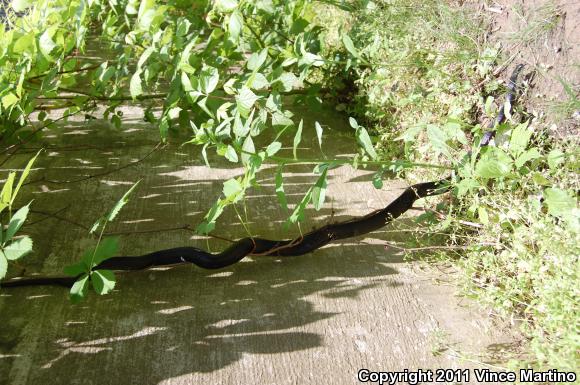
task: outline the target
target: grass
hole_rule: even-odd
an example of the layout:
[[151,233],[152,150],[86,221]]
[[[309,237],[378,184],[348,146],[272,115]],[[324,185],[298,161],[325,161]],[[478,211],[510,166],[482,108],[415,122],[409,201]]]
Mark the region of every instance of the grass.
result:
[[[580,302],[580,214],[576,193],[580,191],[578,149],[578,140],[557,138],[548,134],[547,120],[533,119],[525,125],[517,125],[527,114],[518,107],[511,110],[510,119],[498,129],[494,148],[484,151],[483,159],[474,166],[460,163],[470,149],[470,144],[485,131],[486,120],[493,119],[505,93],[502,81],[493,75],[503,60],[498,47],[489,45],[484,38],[488,25],[484,16],[466,7],[452,7],[443,2],[403,0],[369,2],[349,16],[342,25],[336,26],[337,16],[327,28],[348,30],[351,37],[368,62],[333,77],[335,83],[351,84],[350,97],[345,108],[375,132],[378,150],[383,158],[404,156],[411,161],[436,162],[458,166],[458,188],[449,200],[438,203],[437,209],[443,216],[426,213],[419,218],[432,226],[427,230],[447,235],[427,242],[451,245],[449,253],[439,250],[435,256],[453,262],[461,270],[459,284],[465,294],[484,304],[501,317],[516,319],[528,341],[526,360],[514,361],[511,366],[544,369],[576,370],[580,363]],[[558,8],[549,2],[534,11],[516,38],[524,41],[547,36],[555,27],[560,17]],[[568,99],[555,107],[567,114],[578,108],[577,94],[568,86]],[[407,179],[428,180],[443,177],[436,170],[406,173]],[[419,230],[413,246],[425,246],[425,238]],[[340,41],[335,38],[327,49],[340,51]],[[496,175],[494,167],[503,168],[505,172]],[[437,201],[427,203],[431,208]]]

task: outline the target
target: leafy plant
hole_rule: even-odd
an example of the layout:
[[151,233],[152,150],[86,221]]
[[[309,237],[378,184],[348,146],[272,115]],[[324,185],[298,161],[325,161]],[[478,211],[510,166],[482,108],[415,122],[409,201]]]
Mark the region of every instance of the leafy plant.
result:
[[102,262],[116,255],[118,251],[118,237],[109,237],[103,238],[104,232],[108,224],[116,218],[120,211],[129,200],[129,196],[140,182],[138,181],[125,193],[108,213],[96,221],[90,230],[91,235],[100,229],[100,231],[95,247],[86,251],[81,258],[81,262],[68,266],[64,270],[65,274],[78,278],[70,289],[70,298],[73,303],[77,303],[86,298],[90,286],[92,286],[95,292],[100,295],[106,294],[114,289],[116,281],[113,271],[104,269],[96,269]]
[[8,265],[8,261],[13,261],[21,258],[32,251],[33,243],[32,239],[28,236],[24,236],[15,238],[15,236],[25,222],[29,212],[30,203],[20,208],[17,212],[12,215],[12,207],[24,182],[27,178],[36,159],[41,151],[39,151],[33,158],[29,160],[20,177],[16,187],[13,186],[16,176],[16,172],[10,172],[7,179],[4,184],[0,193],[0,215],[8,207],[8,224],[6,232],[0,222],[0,280],[6,276]]

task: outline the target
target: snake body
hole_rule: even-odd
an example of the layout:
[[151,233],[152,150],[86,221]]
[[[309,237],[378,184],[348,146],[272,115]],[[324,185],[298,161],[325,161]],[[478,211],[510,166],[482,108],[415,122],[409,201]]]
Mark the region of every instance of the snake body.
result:
[[[289,240],[271,240],[263,238],[242,238],[220,253],[211,253],[195,247],[180,247],[161,250],[138,256],[119,256],[108,259],[99,264],[95,269],[106,269],[123,271],[142,270],[153,267],[190,263],[206,269],[220,269],[236,263],[250,255],[286,257],[304,255],[335,241],[362,235],[379,229],[409,210],[418,199],[448,192],[451,187],[449,183],[450,178],[440,180],[415,184],[407,188],[392,202],[384,208],[360,217],[324,226],[295,239]],[[71,287],[78,277],[40,277],[36,278],[16,279],[0,283],[1,288],[41,285],[54,285]],[[511,104],[515,98],[517,77],[524,65],[517,65],[510,79],[506,99]],[[487,146],[493,135],[493,130],[485,134],[480,142],[480,146]],[[501,124],[506,119],[503,105],[493,125]]]

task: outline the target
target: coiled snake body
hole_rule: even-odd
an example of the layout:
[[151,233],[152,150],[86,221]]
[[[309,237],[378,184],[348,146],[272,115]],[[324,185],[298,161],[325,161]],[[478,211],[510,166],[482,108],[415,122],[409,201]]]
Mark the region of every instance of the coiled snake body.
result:
[[[384,226],[411,208],[417,199],[444,193],[450,190],[449,178],[441,180],[416,184],[409,187],[398,197],[386,207],[363,216],[334,224],[330,224],[312,231],[294,240],[272,240],[261,238],[242,238],[220,253],[211,253],[195,247],[180,247],[156,251],[151,253],[138,256],[119,256],[108,259],[99,264],[95,269],[125,270],[141,270],[156,266],[190,263],[206,269],[220,269],[236,263],[248,255],[273,256],[286,257],[306,254],[326,245],[331,242],[360,235],[374,231]],[[0,283],[1,288],[40,285],[56,285],[70,287],[76,281],[77,277],[40,277],[25,279],[11,280]],[[517,77],[524,65],[517,65],[510,78],[506,99],[511,105],[515,97]],[[496,131],[492,130],[484,134],[479,146],[487,146]],[[506,118],[503,105],[491,126],[502,123]]]

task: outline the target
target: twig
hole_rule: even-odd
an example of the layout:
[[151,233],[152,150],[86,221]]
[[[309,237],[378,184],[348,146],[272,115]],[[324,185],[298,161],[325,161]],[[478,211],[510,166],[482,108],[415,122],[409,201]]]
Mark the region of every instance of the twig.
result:
[[[473,245],[469,246],[468,245],[464,246],[448,246],[450,245],[442,246],[429,246],[413,248],[407,248],[395,245],[386,241],[385,249],[392,248],[408,252],[412,252],[432,250],[465,250],[473,247]],[[481,246],[499,246],[495,243],[490,243],[484,242],[478,245]]]
[[44,179],[44,177],[40,179],[24,183],[24,185],[35,184],[33,183],[43,182],[47,183],[60,184],[75,183],[110,174],[135,165],[145,160],[154,152],[159,148],[162,143],[160,142],[149,152],[143,157],[135,161],[126,164],[111,170],[106,171],[101,173],[95,174],[80,178],[72,180],[61,181]]

